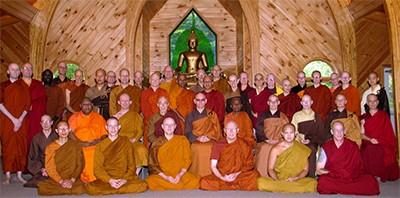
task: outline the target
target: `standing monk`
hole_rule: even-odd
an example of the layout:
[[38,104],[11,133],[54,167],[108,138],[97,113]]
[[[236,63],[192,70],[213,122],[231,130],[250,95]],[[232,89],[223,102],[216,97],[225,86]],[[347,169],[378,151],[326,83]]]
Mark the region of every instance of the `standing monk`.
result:
[[248,76],[247,72],[244,71],[240,73],[240,85],[239,83],[240,90],[246,92],[248,95],[251,90],[253,90],[255,89],[248,84],[249,82]]
[[204,87],[203,83],[204,81],[204,77],[207,75],[204,69],[199,69],[197,72],[196,76],[197,82],[194,86],[191,87],[191,90],[195,93],[197,93],[202,91],[204,90],[203,86]]
[[321,84],[322,79],[321,74],[318,70],[312,72],[312,76],[311,77],[313,82],[313,86],[307,87],[305,90],[304,95],[309,95],[314,102],[312,105],[312,109],[322,118],[325,123],[327,116],[327,114],[331,111],[332,103],[332,95],[328,87],[324,85]]
[[220,91],[213,89],[212,82],[212,80],[210,76],[206,76],[204,79],[204,91],[200,92],[205,95],[207,99],[206,108],[213,111],[217,114],[220,125],[223,126],[223,123],[225,115],[225,102],[223,94]]
[[283,93],[282,87],[281,89],[279,86],[276,86],[276,82],[275,77],[272,73],[269,73],[266,77],[267,86],[266,89],[270,91],[273,94],[277,96],[282,93]]
[[170,108],[172,109],[176,109],[177,107],[177,101],[180,100],[176,97],[179,95],[180,91],[179,85],[178,84],[176,78],[174,78],[174,71],[171,66],[165,66],[164,69],[163,73],[164,77],[162,80],[162,83],[160,84],[160,88],[162,88],[168,92],[169,96],[170,104]]
[[119,194],[143,192],[147,190],[147,185],[145,181],[140,180],[135,172],[135,159],[134,154],[132,151],[132,145],[130,140],[125,136],[119,136],[118,133],[122,126],[118,124],[118,119],[114,117],[110,117],[107,121],[106,128],[108,132],[108,138],[104,139],[96,146],[95,153],[94,173],[98,180],[91,182],[87,185],[87,191],[89,195],[96,195]]
[[291,92],[297,93],[296,94],[300,97],[298,98],[302,98],[302,97],[304,94],[305,89],[308,87],[306,83],[306,79],[305,74],[303,71],[299,71],[297,74],[297,79],[298,85],[295,86],[291,88]]
[[74,76],[76,81],[66,88],[66,108],[68,111],[67,116],[67,120],[73,114],[79,111],[80,111],[80,102],[85,95],[86,92],[90,87],[84,83],[83,79],[84,79],[82,70],[78,69],[75,72]]
[[265,90],[264,82],[264,78],[262,74],[258,73],[259,74],[256,74],[254,78],[255,84],[255,89],[251,90],[248,94],[250,104],[253,117],[253,126],[255,127],[257,123],[258,117],[259,116],[269,108],[266,102],[272,93],[266,89]]
[[141,108],[144,119],[144,127],[143,142],[147,149],[148,147],[149,149],[149,143],[147,138],[148,124],[149,120],[152,115],[158,111],[157,104],[157,102],[160,96],[164,96],[164,97],[168,98],[168,92],[160,87],[160,74],[156,72],[151,75],[149,80],[150,86],[150,87],[142,92],[140,96],[140,100]]
[[57,66],[58,72],[59,75],[55,78],[53,79],[52,84],[52,85],[56,85],[66,82],[70,81],[70,80],[66,75],[68,68],[67,64],[65,62],[61,61],[62,62],[59,62]]
[[187,89],[186,84],[187,86],[187,79],[185,75],[183,74],[179,74],[177,78],[177,82],[179,86],[180,90],[178,96],[177,94],[176,103],[176,110],[183,119],[186,119],[186,116],[194,109],[194,105],[193,100],[195,96],[195,93],[192,91]]
[[212,149],[211,158],[211,166],[212,174],[203,177],[200,181],[200,189],[205,190],[242,190],[253,191],[257,190],[256,181],[260,175],[257,171],[253,171],[253,161],[254,161],[252,149],[245,141],[237,136],[239,129],[237,125],[234,121],[229,121],[224,128],[225,138],[222,138],[215,143]]
[[89,98],[94,106],[93,111],[102,115],[104,119],[108,119],[110,115],[109,114],[109,97],[111,90],[111,88],[107,86],[107,84],[105,81],[105,77],[106,73],[104,69],[97,69],[95,73],[95,80],[96,84],[88,89],[85,95],[85,97]]
[[335,98],[337,94],[342,93],[347,99],[346,109],[350,111],[351,112],[355,112],[357,116],[361,116],[361,110],[360,106],[361,100],[360,95],[358,89],[354,86],[350,84],[351,80],[351,77],[349,73],[345,71],[346,72],[343,72],[340,78],[341,82],[342,82],[342,86],[337,88],[334,92],[333,94],[333,98]]
[[230,89],[224,94],[224,98],[226,102],[226,107],[225,109],[227,114],[231,113],[233,111],[231,107],[231,100],[234,98],[239,97],[241,100],[242,107],[244,112],[248,113],[248,115],[250,118],[252,117],[250,104],[249,101],[248,96],[246,92],[241,90],[238,86],[239,80],[237,76],[238,75],[233,74],[228,77],[228,82],[230,86]]
[[143,84],[144,76],[143,78],[143,73],[140,71],[136,71],[134,74],[134,86],[135,86],[139,87],[142,91],[148,88],[148,87]]
[[221,77],[221,70],[220,66],[216,65],[212,68],[212,69],[211,73],[213,78],[212,88],[218,91],[222,94],[223,94],[230,89],[229,85],[226,79],[222,78]]
[[10,182],[10,172],[17,172],[17,178],[20,183],[27,183],[22,176],[22,171],[26,168],[27,145],[28,121],[27,115],[31,106],[31,104],[29,88],[23,80],[24,79],[18,79],[20,73],[19,66],[12,62],[8,67],[7,72],[10,76],[9,82],[3,83],[2,84],[0,96],[1,101],[0,108],[2,113],[1,115],[1,127],[2,159],[2,167],[6,177],[2,184],[8,185]]
[[282,113],[284,113],[288,118],[290,122],[295,112],[300,111],[302,107],[300,103],[300,99],[298,95],[296,93],[289,91],[291,90],[290,85],[291,87],[291,83],[289,79],[285,79],[283,80],[282,81],[283,93],[277,96],[280,102],[279,109]]
[[46,69],[46,70],[42,72],[42,81],[45,87],[45,90],[47,98],[47,105],[46,109],[47,114],[51,117],[54,124],[56,125],[58,124],[58,120],[61,119],[65,106],[65,94],[60,87],[56,85],[52,85],[53,75],[53,74],[50,69]]
[[82,149],[84,154],[85,160],[85,166],[82,172],[81,177],[82,181],[85,183],[93,181],[96,179],[93,173],[94,153],[97,144],[107,136],[107,133],[105,129],[106,122],[103,117],[99,114],[93,111],[93,104],[89,98],[84,97],[81,102],[80,106],[82,110],[72,115],[68,121],[71,129],[70,138],[82,144]]
[[331,74],[330,77],[330,82],[332,85],[332,87],[330,89],[331,93],[333,94],[336,89],[340,87],[341,83],[340,85],[340,81],[338,73],[335,73],[335,72]]

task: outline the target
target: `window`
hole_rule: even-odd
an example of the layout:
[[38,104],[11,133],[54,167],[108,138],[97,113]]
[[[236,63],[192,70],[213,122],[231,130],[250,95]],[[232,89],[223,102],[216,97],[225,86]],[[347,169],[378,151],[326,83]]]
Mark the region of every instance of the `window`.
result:
[[[68,63],[66,64],[68,68],[66,75],[70,80],[75,80],[74,76],[75,70],[79,69],[81,68],[77,65],[73,63]],[[56,76],[57,78],[59,74],[57,69],[54,73],[54,79]],[[84,78],[85,80],[85,77]]]
[[313,61],[309,63],[304,67],[303,71],[304,71],[307,78],[308,83],[311,84],[312,84],[311,78],[310,78],[313,71],[317,70],[321,73],[322,79],[322,83],[320,84],[323,84],[331,88],[331,83],[329,82],[329,78],[330,76],[333,72],[332,68],[325,62],[320,60],[316,60],[318,61]]

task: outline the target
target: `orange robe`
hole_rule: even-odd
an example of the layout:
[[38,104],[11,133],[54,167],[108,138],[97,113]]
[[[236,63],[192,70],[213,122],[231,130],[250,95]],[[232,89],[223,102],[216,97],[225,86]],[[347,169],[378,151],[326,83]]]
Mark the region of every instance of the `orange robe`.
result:
[[[71,130],[74,130],[74,134],[79,140],[84,141],[90,142],[93,140],[101,138],[103,136],[108,134],[105,128],[106,122],[103,117],[99,114],[95,112],[92,112],[88,115],[84,115],[81,111],[72,115],[69,120],[69,125]],[[81,174],[81,178],[84,183],[90,182],[95,180],[96,178],[93,173],[94,153],[96,145],[88,147],[83,147],[82,149],[84,154],[85,162],[85,166]]]
[[199,185],[200,176],[190,171],[188,171],[181,177],[180,181],[176,184],[171,183],[165,180],[158,174],[162,172],[167,176],[171,176],[175,178],[177,174],[179,174],[182,169],[188,169],[191,164],[191,159],[192,153],[190,149],[190,144],[186,137],[178,135],[174,135],[170,140],[166,140],[165,136],[158,139],[152,145],[150,149],[149,163],[149,167],[150,175],[146,180],[150,190],[180,190],[197,189]]
[[160,88],[162,88],[168,92],[169,96],[169,104],[170,102],[169,108],[174,109],[178,108],[177,107],[177,103],[180,98],[178,98],[179,94],[180,94],[181,90],[175,78],[172,79],[172,80],[168,82],[164,82],[164,83],[160,85]]
[[141,110],[144,117],[144,127],[143,142],[146,148],[150,147],[149,146],[149,143],[147,139],[148,123],[149,120],[151,116],[155,113],[159,111],[157,104],[159,97],[163,96],[168,98],[168,92],[161,88],[157,88],[154,92],[154,89],[150,87],[142,92],[140,96],[140,98]]
[[330,92],[329,88],[324,85],[321,85],[316,88],[313,86],[307,87],[305,90],[304,95],[306,94],[310,95],[313,101],[312,108],[314,112],[319,114],[323,120],[325,122],[327,118],[327,114],[331,111],[332,105],[332,101],[333,101],[331,92]]
[[[18,131],[14,132],[14,125],[10,119],[5,115],[1,113],[1,125],[0,129],[2,136],[1,134],[2,152],[2,167],[4,172],[10,172],[23,171],[26,167],[28,147],[27,146],[28,122],[29,113],[26,115],[23,121],[21,126]],[[7,86],[1,94],[2,102],[4,106],[14,117],[19,118],[24,111],[29,112],[31,105],[30,95],[29,88],[23,80],[20,79]]]
[[[84,159],[82,151],[80,144],[70,139],[62,145],[60,145],[55,141],[47,146],[45,153],[45,167],[48,174],[50,178],[44,181],[38,183],[38,195],[55,195],[82,194],[86,192],[85,186],[83,182],[78,178],[84,166]],[[71,179],[73,178],[76,180],[73,184],[71,189],[63,188],[59,182],[66,179]]]
[[221,78],[218,80],[213,82],[213,89],[217,90],[218,91],[222,94],[224,95],[230,88],[230,87],[227,80],[222,78]]
[[340,92],[341,94],[345,95],[346,99],[347,99],[347,103],[345,107],[348,111],[353,112],[355,112],[359,117],[361,114],[361,106],[360,108],[361,99],[360,94],[357,88],[352,85],[349,85],[349,87],[345,89]]
[[[123,136],[119,136],[113,141],[108,138],[104,139],[96,146],[95,155],[94,172],[98,180],[91,182],[87,185],[87,191],[89,195],[99,195],[116,194],[135,193],[147,191],[147,186],[146,182],[139,179],[135,172],[135,162],[134,155],[132,151],[132,144],[128,138]],[[123,179],[128,181],[118,189],[114,188],[108,183],[110,179]]]
[[205,190],[241,190],[254,191],[258,189],[256,183],[257,179],[260,175],[257,171],[253,171],[253,164],[254,160],[253,156],[252,149],[244,140],[238,137],[234,142],[230,143],[229,144],[225,138],[219,140],[215,143],[213,147],[211,156],[211,160],[218,160],[217,164],[217,168],[222,176],[238,172],[240,171],[240,173],[233,182],[225,182],[218,178],[213,174],[211,174],[201,178],[200,183],[200,189]]
[[[193,101],[195,97],[195,93],[192,91],[191,90],[183,89],[179,94],[177,97],[176,105],[176,109],[179,114],[184,118],[191,112],[192,112],[194,108],[194,104]],[[170,106],[172,109],[171,105]],[[171,95],[170,97],[172,97]]]
[[226,125],[226,123],[230,121],[234,121],[237,123],[239,130],[238,134],[236,135],[246,141],[251,148],[254,148],[256,144],[256,142],[253,133],[252,121],[246,112],[241,111],[237,113],[233,112],[229,113],[225,118],[224,124]]
[[132,102],[130,106],[130,110],[139,113],[140,111],[140,95],[142,91],[139,87],[130,85],[124,88],[120,85],[119,85],[112,89],[112,90],[110,94],[109,103],[109,114],[111,115],[115,115],[121,109],[119,104],[118,106],[118,101],[120,96],[125,93],[129,95]]

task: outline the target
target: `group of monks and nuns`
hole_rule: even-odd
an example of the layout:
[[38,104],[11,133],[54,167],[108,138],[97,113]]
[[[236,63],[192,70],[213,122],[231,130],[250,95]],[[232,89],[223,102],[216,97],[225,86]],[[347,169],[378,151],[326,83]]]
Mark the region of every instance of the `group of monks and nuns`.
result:
[[184,124],[184,119],[186,119],[186,116],[194,109],[194,105],[193,100],[196,94],[192,91],[187,89],[187,77],[183,74],[178,74],[177,79],[176,79],[179,86],[179,90],[176,91],[180,93],[177,95],[176,104],[176,111],[183,121]]
[[221,77],[221,67],[217,65],[216,65],[212,68],[211,72],[213,83],[212,82],[213,89],[217,90],[218,91],[222,94],[223,94],[230,89],[229,85],[226,79]]
[[255,158],[255,169],[263,176],[268,176],[268,161],[271,149],[273,148],[273,146],[282,141],[282,136],[281,134],[283,125],[289,122],[289,121],[286,115],[278,110],[278,107],[280,103],[278,97],[274,95],[270,95],[267,102],[269,109],[261,114],[258,118],[257,124],[255,128],[256,130],[256,136],[257,142]]
[[219,91],[214,88],[213,87],[212,81],[213,81],[211,76],[205,76],[204,79],[204,91],[201,92],[206,96],[207,99],[206,108],[213,111],[217,114],[220,125],[222,127],[225,115],[225,102],[223,94]]
[[288,118],[289,122],[291,121],[294,114],[302,109],[302,107],[300,103],[300,99],[298,95],[296,93],[292,92],[291,91],[291,83],[289,79],[283,79],[282,82],[283,93],[279,94],[278,98],[280,102],[279,107],[279,111],[280,111],[285,114]]
[[124,68],[119,71],[119,75],[120,85],[114,87],[111,92],[110,94],[109,101],[109,114],[112,115],[116,114],[120,109],[120,105],[119,107],[118,102],[120,96],[125,93],[129,95],[131,101],[130,110],[134,111],[138,113],[140,112],[140,97],[141,91],[139,87],[130,85],[129,83],[130,81],[130,73],[128,69]]
[[283,140],[275,145],[272,149],[270,155],[268,162],[268,173],[269,177],[261,177],[257,179],[257,186],[259,190],[263,191],[285,193],[309,193],[316,192],[317,183],[316,179],[307,177],[309,170],[309,165],[308,158],[311,154],[311,150],[301,143],[295,140],[297,133],[294,125],[290,123],[286,123],[283,127],[281,133]]
[[190,88],[194,93],[196,93],[200,92],[204,90],[203,81],[204,83],[204,77],[207,76],[207,75],[204,69],[198,69],[197,72],[196,76],[197,82],[197,83]]
[[108,137],[101,141],[96,147],[94,157],[94,173],[97,179],[95,181],[88,183],[86,188],[89,195],[97,195],[118,194],[135,193],[147,191],[147,185],[145,181],[139,179],[135,171],[135,159],[132,144],[129,138],[118,134],[119,130],[121,129],[121,125],[119,125],[118,118],[110,117],[107,121],[105,127],[108,133]]
[[[40,123],[41,116],[42,116],[46,113],[46,109],[47,99],[45,88],[42,83],[42,82],[32,78],[33,74],[33,66],[29,63],[25,63],[22,68],[22,79],[29,88],[31,104],[31,107],[28,113],[29,114],[28,119],[28,127],[27,146],[29,146],[33,137],[42,130]],[[17,104],[19,103],[14,103]]]
[[211,166],[212,174],[202,177],[200,181],[200,189],[205,190],[241,190],[254,191],[258,189],[256,183],[257,179],[260,175],[257,171],[253,170],[253,166],[254,160],[251,146],[249,146],[247,142],[238,136],[240,130],[235,121],[228,121],[226,124],[224,129],[225,137],[218,140],[213,146],[211,156]]
[[66,96],[66,98],[67,120],[73,114],[79,111],[80,111],[80,103],[83,97],[85,96],[86,92],[90,87],[84,83],[84,78],[83,71],[79,69],[76,69],[74,75],[75,79],[73,84],[72,82],[66,89],[65,98]]
[[240,97],[233,97],[231,101],[230,105],[233,111],[230,113],[226,115],[224,122],[224,126],[230,121],[235,121],[238,126],[239,130],[238,134],[237,136],[241,138],[248,143],[248,144],[251,148],[255,148],[256,143],[253,132],[252,121],[246,112],[243,111],[242,105],[242,101]]
[[168,117],[162,122],[163,135],[151,144],[149,155],[149,166],[150,176],[146,179],[149,189],[157,191],[162,190],[186,190],[199,188],[199,184],[200,176],[188,170],[192,162],[192,152],[190,148],[190,144],[187,138],[183,136],[174,134],[174,131],[177,125],[173,119]]
[[51,70],[47,69],[42,72],[42,81],[45,88],[45,91],[47,98],[46,113],[51,117],[54,124],[56,126],[60,118],[60,120],[61,120],[63,112],[65,108],[65,94],[60,87],[56,85],[52,85],[53,78],[53,74]]
[[119,131],[119,136],[124,136],[128,138],[132,144],[136,168],[136,173],[138,176],[143,166],[148,166],[148,153],[147,149],[140,141],[143,135],[143,120],[139,113],[134,111],[130,110],[130,106],[132,103],[130,96],[126,93],[123,93],[118,100],[118,105],[120,106],[120,110],[112,116],[119,120],[119,125],[122,127]]
[[41,121],[42,131],[33,137],[30,147],[28,157],[28,161],[27,168],[29,172],[32,176],[32,178],[28,180],[24,187],[37,187],[38,182],[46,180],[49,176],[46,170],[45,165],[45,151],[47,146],[51,143],[58,139],[58,135],[52,128],[53,123],[52,118],[46,114],[41,117]]
[[361,147],[361,153],[365,166],[366,172],[380,178],[381,182],[390,181],[396,181],[399,177],[399,168],[396,156],[398,148],[395,135],[391,123],[390,118],[387,113],[377,108],[379,102],[378,97],[374,94],[369,94],[367,97],[367,103],[369,110],[360,117],[362,128],[362,137],[363,139]]
[[93,111],[93,104],[89,98],[84,97],[81,101],[80,106],[82,110],[76,113],[71,116],[68,122],[71,130],[70,137],[73,140],[81,143],[85,161],[83,170],[81,174],[81,180],[85,183],[93,181],[96,179],[93,173],[94,154],[96,146],[100,141],[107,137],[107,132],[105,129],[106,122],[100,114]]
[[322,78],[321,73],[315,69],[312,73],[311,79],[312,78],[313,85],[306,88],[304,92],[304,96],[306,94],[310,96],[313,102],[312,107],[313,111],[318,114],[322,119],[325,123],[327,116],[327,114],[331,111],[332,105],[332,95],[328,87],[324,85],[321,84]]
[[150,87],[142,92],[140,96],[141,111],[143,115],[144,119],[144,126],[143,143],[147,149],[148,147],[149,149],[149,143],[147,137],[148,127],[148,123],[151,116],[157,112],[158,112],[158,108],[157,103],[160,96],[164,96],[164,97],[168,98],[168,92],[164,89],[160,87],[161,76],[158,72],[154,72],[150,77],[149,82],[150,83]]
[[269,107],[268,106],[266,102],[267,101],[268,101],[269,96],[273,94],[271,92],[265,88],[264,83],[264,78],[262,74],[258,73],[259,74],[256,74],[254,78],[255,84],[255,89],[250,91],[248,94],[250,104],[252,112],[253,118],[253,126],[257,125],[258,116],[262,114],[263,112],[267,111]]
[[300,97],[301,99],[304,94],[305,89],[308,87],[306,83],[306,77],[304,72],[303,71],[299,71],[297,74],[297,80],[298,84],[295,86],[291,88],[291,92],[292,92],[296,93],[299,97],[299,99]]
[[[354,86],[350,84],[351,80],[351,77],[349,73],[345,71],[341,75],[340,80],[342,85],[336,89],[335,90],[332,94],[333,98],[335,98],[337,94],[341,93],[342,94],[347,97],[346,109],[351,112],[353,112],[358,116],[362,115],[361,114],[360,102],[360,95],[358,89]],[[336,105],[333,105],[333,109],[334,107]]]
[[20,72],[19,66],[12,62],[8,67],[7,73],[9,74],[9,81],[6,81],[1,84],[0,103],[0,108],[1,112],[0,117],[1,125],[0,130],[1,130],[2,156],[2,168],[5,173],[5,178],[2,184],[9,185],[11,177],[11,172],[17,172],[17,179],[21,184],[26,182],[22,175],[22,171],[24,171],[26,167],[28,144],[27,145],[28,123],[28,117],[27,115],[31,107],[30,93],[29,88],[22,78],[18,79]]
[[266,78],[266,82],[267,84],[266,89],[270,91],[273,94],[277,96],[281,94],[282,92],[283,94],[283,92],[282,88],[276,85],[276,82],[274,74],[270,73],[268,74],[267,74]]
[[373,72],[372,72],[368,75],[367,82],[370,87],[370,88],[365,91],[362,96],[361,100],[361,104],[360,109],[361,107],[361,113],[364,114],[368,111],[369,111],[369,108],[367,104],[367,96],[372,93],[378,96],[378,98],[379,102],[377,107],[378,109],[386,112],[390,117],[390,111],[389,102],[385,88],[380,86],[379,81],[380,80],[377,73]]
[[246,92],[248,95],[251,90],[254,90],[254,88],[249,85],[249,80],[248,73],[244,71],[240,73],[240,77],[239,80],[240,78],[239,84],[240,90]]
[[192,164],[190,167],[190,171],[198,174],[201,176],[203,176],[211,174],[210,163],[210,158],[212,147],[216,140],[218,140],[222,135],[220,123],[217,116],[215,112],[211,110],[206,108],[206,104],[208,101],[204,93],[201,92],[196,94],[194,101],[193,101],[196,107],[192,112],[187,115],[185,122],[184,133],[187,138],[191,144],[191,149],[193,153],[192,160]]
[[343,123],[339,121],[333,121],[331,132],[333,138],[324,144],[323,144],[319,154],[317,165],[317,172],[320,176],[318,180],[318,184],[317,189],[320,194],[344,194],[367,195],[375,195],[380,194],[378,182],[375,177],[365,172],[364,166],[358,146],[352,141],[348,140],[345,136],[346,130]]
[[106,74],[105,80],[107,84],[107,86],[111,88],[112,89],[116,87],[117,86],[116,84],[117,80],[116,73],[113,71],[108,71]]
[[133,78],[134,82],[134,85],[138,87],[142,90],[144,90],[148,88],[149,87],[144,86],[143,83],[144,79],[143,74],[141,71],[136,71],[134,74]]
[[325,128],[326,134],[330,134],[331,128],[331,124],[335,121],[341,121],[344,125],[346,129],[345,137],[353,141],[354,141],[360,148],[362,139],[360,126],[358,116],[353,112],[348,111],[345,106],[347,102],[346,96],[342,94],[338,94],[335,99],[336,109],[329,113],[325,124]]
[[68,195],[75,194],[73,195],[84,194],[86,191],[85,185],[79,177],[85,164],[84,158],[81,145],[69,138],[70,129],[68,123],[64,121],[60,121],[57,126],[56,131],[60,137],[48,145],[45,151],[45,168],[49,178],[37,184],[39,195]]
[[95,73],[95,85],[89,88],[84,96],[90,99],[93,105],[93,111],[102,115],[104,119],[108,119],[110,117],[109,112],[109,101],[110,89],[107,85],[106,81],[105,80],[106,71],[103,69],[97,69]]
[[168,108],[170,104],[168,99],[164,96],[160,96],[158,99],[157,104],[159,111],[153,114],[149,120],[148,125],[148,131],[146,135],[150,145],[151,144],[158,138],[162,137],[164,132],[163,133],[162,124],[165,118],[169,117],[173,119],[177,125],[176,129],[174,131],[175,134],[179,135],[183,135],[183,126],[179,123],[181,123],[180,119],[176,112],[171,110]]
[[319,145],[323,144],[327,140],[329,136],[325,133],[324,128],[324,123],[320,115],[311,108],[313,104],[313,100],[309,95],[305,94],[301,100],[301,104],[303,108],[302,110],[294,114],[291,122],[295,127],[299,133],[297,136],[298,140],[312,150],[311,154],[309,158],[309,170],[308,177],[315,177],[316,165],[316,153]]
[[330,75],[330,80],[329,80],[331,84],[332,85],[330,89],[331,93],[335,93],[334,92],[337,88],[341,86],[340,81],[339,77],[340,79],[340,77],[338,73],[335,72]]
[[245,91],[241,91],[239,87],[238,88],[239,81],[238,76],[234,74],[233,74],[228,77],[228,82],[230,86],[230,89],[224,93],[224,98],[226,102],[226,109],[225,107],[226,114],[228,114],[232,112],[233,110],[231,107],[231,102],[233,98],[239,97],[241,100],[242,107],[244,112],[248,113],[248,117],[252,117],[250,104],[249,101],[247,93]]
[[58,76],[53,79],[52,84],[53,85],[57,85],[62,83],[69,82],[70,80],[66,75],[68,68],[67,64],[66,63],[62,61],[63,62],[59,62],[57,66],[58,72]]

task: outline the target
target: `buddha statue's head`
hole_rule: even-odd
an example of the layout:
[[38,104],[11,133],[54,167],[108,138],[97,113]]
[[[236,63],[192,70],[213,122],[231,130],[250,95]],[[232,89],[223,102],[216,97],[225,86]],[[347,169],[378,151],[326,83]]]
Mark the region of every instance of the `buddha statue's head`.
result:
[[195,33],[194,30],[191,30],[191,32],[188,38],[188,45],[190,49],[196,49],[198,44],[198,38]]

